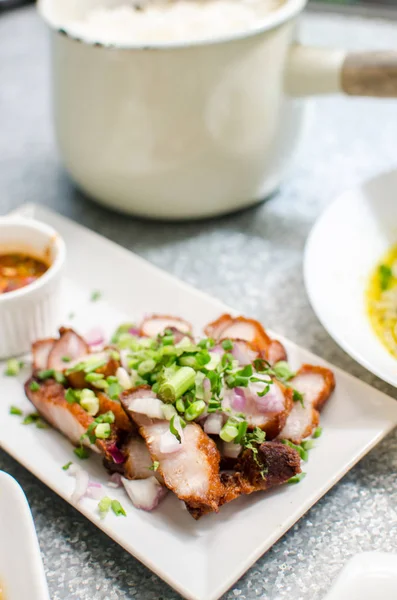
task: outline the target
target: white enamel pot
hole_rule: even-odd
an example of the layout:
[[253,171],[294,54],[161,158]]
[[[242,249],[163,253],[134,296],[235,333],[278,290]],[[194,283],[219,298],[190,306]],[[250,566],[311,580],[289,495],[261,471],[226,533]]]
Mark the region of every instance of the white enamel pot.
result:
[[324,50],[302,47],[295,42],[296,20],[307,0],[288,0],[249,33],[191,43],[163,43],[146,47],[139,46],[119,47],[90,43],[74,38],[58,25],[84,10],[94,0],[41,0],[41,13],[52,28],[52,80],[56,137],[66,169],[75,181],[88,195],[104,205],[129,213],[152,218],[187,219],[213,216],[249,206],[268,196],[281,182],[298,142],[304,119],[304,96],[341,92],[354,95],[397,96],[397,53],[348,54],[339,50]]

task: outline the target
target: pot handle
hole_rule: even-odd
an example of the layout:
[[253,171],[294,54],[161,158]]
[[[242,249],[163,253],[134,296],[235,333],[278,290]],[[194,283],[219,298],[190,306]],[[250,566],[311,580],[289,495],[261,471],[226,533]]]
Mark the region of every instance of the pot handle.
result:
[[367,96],[385,98],[397,98],[397,51],[355,52],[351,53],[341,50],[333,50],[307,47],[296,44],[291,47],[287,63],[285,88],[287,93],[293,96],[306,96],[323,94],[342,93],[354,96]]

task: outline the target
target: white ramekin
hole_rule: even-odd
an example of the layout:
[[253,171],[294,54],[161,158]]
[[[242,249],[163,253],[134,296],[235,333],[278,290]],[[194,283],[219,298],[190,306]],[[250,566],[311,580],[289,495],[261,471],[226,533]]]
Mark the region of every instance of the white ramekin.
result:
[[0,359],[21,354],[28,351],[32,342],[38,339],[51,336],[56,332],[56,326],[59,321],[61,272],[65,261],[66,250],[64,242],[58,233],[48,225],[33,220],[20,217],[0,217],[0,254],[8,252],[25,252],[39,258],[44,259],[51,264],[46,273],[34,282],[18,290],[0,295]]

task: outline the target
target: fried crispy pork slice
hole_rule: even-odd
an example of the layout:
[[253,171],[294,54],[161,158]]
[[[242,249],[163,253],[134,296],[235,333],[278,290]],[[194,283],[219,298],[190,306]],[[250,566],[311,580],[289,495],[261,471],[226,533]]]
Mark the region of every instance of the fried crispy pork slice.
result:
[[47,369],[49,355],[56,341],[59,341],[55,338],[49,338],[45,339],[39,340],[32,344],[33,368],[34,371]]
[[139,435],[133,435],[124,445],[122,449],[127,458],[123,466],[123,473],[124,477],[131,480],[146,479],[154,476],[161,483],[163,483],[163,478],[159,472],[152,469],[153,463],[152,459],[146,444],[142,437]]
[[64,370],[67,365],[63,359],[66,357],[71,362],[89,353],[90,351],[89,345],[85,342],[85,340],[72,329],[62,327],[59,331],[60,335],[59,339],[55,341],[48,355],[47,368],[60,371]]
[[143,320],[140,326],[140,335],[150,337],[156,337],[167,329],[177,330],[183,334],[190,335],[192,331],[192,326],[186,321],[178,317],[163,315],[153,315]]
[[57,429],[76,446],[83,444],[95,451],[103,454],[108,461],[123,461],[126,459],[121,454],[117,447],[119,431],[115,423],[111,425],[111,435],[106,439],[97,439],[95,444],[90,444],[89,439],[80,437],[85,434],[89,426],[94,422],[94,418],[85,411],[77,402],[71,404],[66,401],[64,387],[53,379],[47,379],[44,381],[39,381],[32,377],[25,384],[25,393],[37,410],[46,420],[50,424]]
[[[65,398],[65,391],[62,385],[51,379],[40,382],[36,381],[34,378],[30,378],[25,384],[25,393],[40,414],[54,427],[60,431],[75,445],[80,445],[80,439],[94,419],[77,403],[69,404]],[[35,390],[35,387],[32,383],[37,384],[40,388]],[[89,441],[85,441],[85,445],[89,445]],[[92,448],[98,452],[100,448]]]
[[250,429],[258,427],[266,432],[266,439],[270,440],[275,438],[283,428],[292,409],[294,404],[292,397],[292,389],[288,388],[276,379],[272,379],[273,383],[269,385],[269,392],[262,397],[257,394],[264,390],[264,383],[252,383],[246,388],[240,388],[227,390],[222,401],[222,407],[233,413],[244,413]]
[[152,460],[159,463],[158,472],[162,475],[165,485],[190,507],[206,510],[217,511],[219,503],[223,493],[223,485],[221,484],[219,470],[220,455],[215,443],[196,423],[188,423],[183,431],[182,442],[176,451],[168,449],[164,442],[170,434],[170,423],[165,420],[150,418],[143,414],[134,412],[129,409],[129,404],[136,398],[156,398],[150,389],[142,387],[134,390],[125,392],[122,396],[122,402],[125,408],[139,428],[139,432],[146,442]]
[[133,425],[120,402],[117,400],[113,400],[107,396],[104,392],[98,391],[96,394],[99,401],[99,414],[103,414],[110,411],[114,413],[115,419],[114,424],[119,431],[130,433],[133,431]]
[[295,402],[284,426],[278,437],[281,439],[287,439],[298,444],[305,438],[310,436],[319,423],[319,413],[335,387],[335,381],[333,373],[329,369],[319,366],[309,365],[305,364],[300,369],[292,380],[288,381],[290,386],[302,394],[303,398],[303,406],[301,402]]
[[[224,487],[224,492],[219,505],[230,502],[242,495],[247,495],[259,491],[265,491],[282,484],[301,471],[300,458],[297,451],[277,441],[271,442],[265,442],[259,446],[256,461],[252,450],[247,449],[243,451],[235,465],[235,470],[231,472],[225,472],[221,474],[221,480]],[[196,520],[210,511],[200,508],[192,508],[188,506],[189,511]]]
[[216,342],[224,339],[239,340],[243,340],[249,343],[251,348],[259,352],[262,358],[268,361],[272,365],[282,360],[286,360],[286,352],[283,346],[279,341],[271,339],[258,321],[240,316],[235,318],[228,314],[224,314],[215,321],[207,325],[205,329],[206,336],[214,338]]

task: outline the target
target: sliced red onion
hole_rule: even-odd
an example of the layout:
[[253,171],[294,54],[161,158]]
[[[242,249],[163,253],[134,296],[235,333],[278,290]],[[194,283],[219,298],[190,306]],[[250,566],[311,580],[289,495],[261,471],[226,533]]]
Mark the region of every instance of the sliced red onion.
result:
[[125,461],[125,457],[121,450],[117,447],[115,443],[114,443],[107,446],[107,451],[110,455],[112,458],[114,463],[117,464],[121,464]]
[[71,496],[71,502],[76,504],[80,501],[82,497],[86,495],[89,483],[89,477],[88,472],[83,469],[78,465],[72,464],[67,471],[70,476],[75,476],[75,487],[73,492]]
[[128,333],[134,336],[140,337],[140,331],[139,329],[135,327],[132,327],[128,329]]
[[236,459],[239,455],[242,448],[242,446],[238,444],[234,444],[233,442],[223,442],[222,449],[222,453],[224,457]]
[[243,412],[246,408],[246,400],[245,393],[243,388],[235,387],[237,388],[233,388],[233,394],[232,405],[233,409],[237,412]]
[[122,484],[121,479],[121,475],[118,473],[113,473],[109,478],[107,486],[114,488],[119,488]]
[[183,433],[181,428],[180,431],[176,425],[176,428],[181,438],[181,442],[179,442],[175,435],[169,430],[162,434],[159,441],[159,447],[160,453],[165,454],[169,454],[177,452],[182,448],[183,442]]
[[223,425],[223,418],[222,414],[218,413],[211,413],[207,418],[204,424],[204,431],[208,434],[219,435],[220,432]]
[[154,476],[141,480],[128,480],[122,477],[122,483],[129,497],[136,508],[143,510],[150,511],[157,507],[159,503],[167,493],[167,489],[158,482]]
[[264,384],[258,383],[254,383],[250,385],[250,391],[252,399],[254,400],[260,412],[265,413],[281,412],[285,406],[285,400],[283,392],[275,382],[271,383],[269,391],[262,397],[258,396],[258,392],[262,392],[266,383],[264,380]]
[[204,397],[204,401],[208,404],[211,399],[211,384],[210,380],[206,377],[203,381]]
[[225,351],[221,345],[216,345],[210,350],[209,354],[213,353],[217,354],[222,355],[226,352]]
[[254,351],[243,341],[235,341],[233,344],[232,354],[234,358],[238,361],[241,366],[245,366],[250,364],[254,361],[258,354]]
[[116,372],[116,376],[118,379],[119,383],[124,390],[130,389],[131,387],[131,380],[125,368],[119,366]]
[[137,397],[129,401],[128,406],[128,410],[141,414],[143,414],[151,418],[164,419],[163,408],[163,402],[157,398],[147,397]]
[[86,494],[87,497],[94,499],[99,500],[103,495],[102,485],[100,483],[96,482],[89,482]]
[[91,329],[85,336],[85,340],[88,344],[90,346],[102,346],[105,342],[105,335],[103,331],[103,330],[98,327]]

